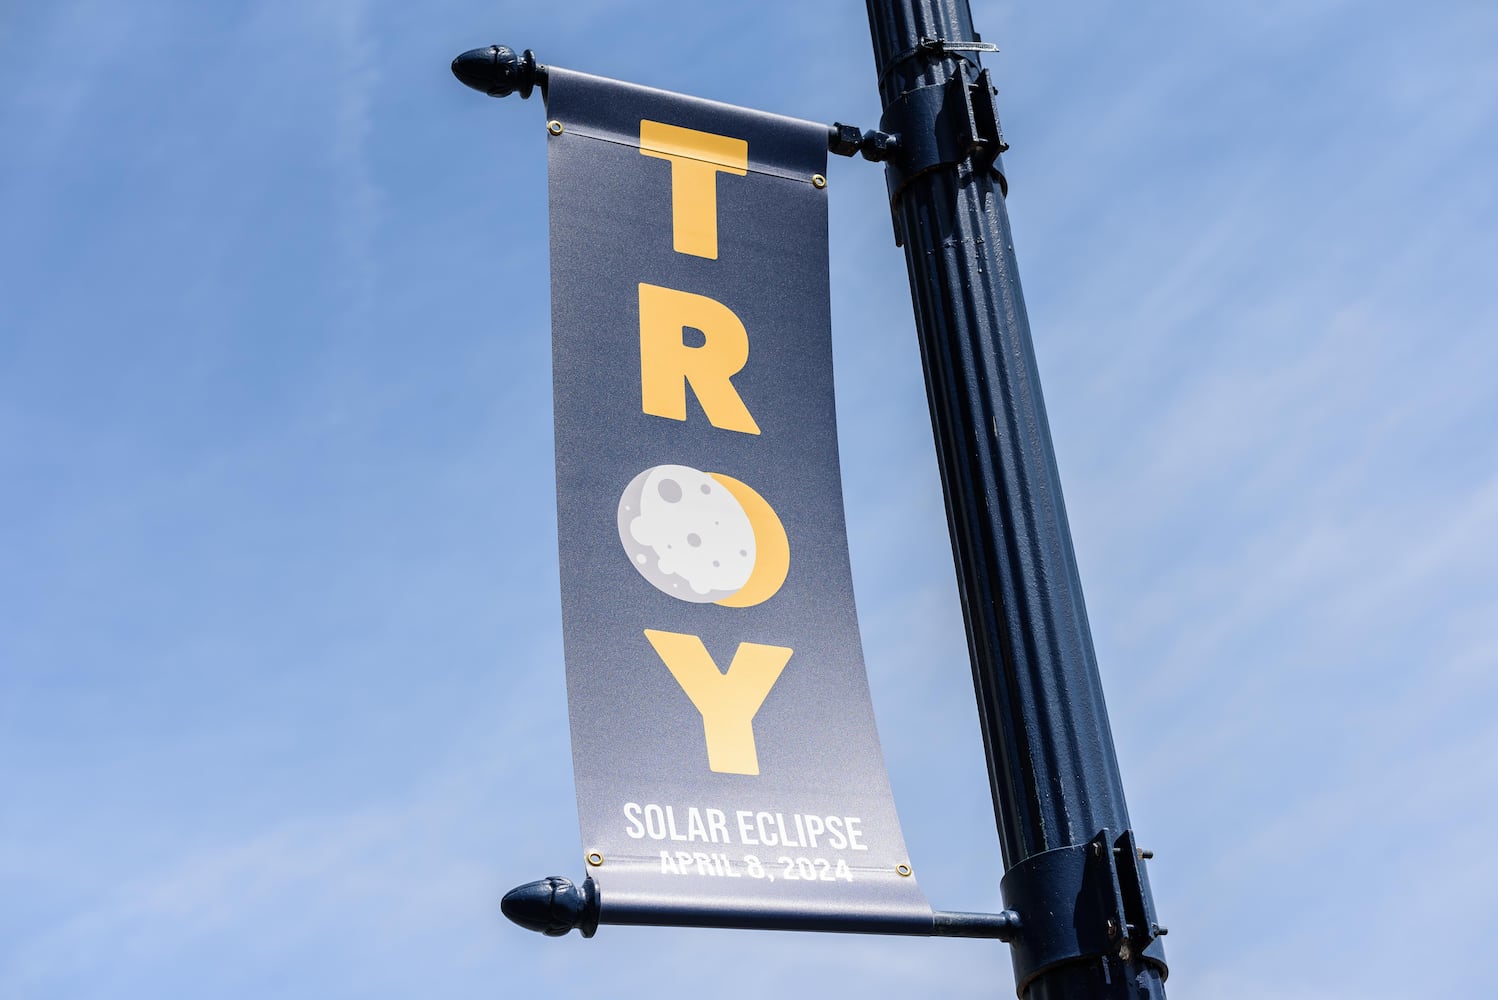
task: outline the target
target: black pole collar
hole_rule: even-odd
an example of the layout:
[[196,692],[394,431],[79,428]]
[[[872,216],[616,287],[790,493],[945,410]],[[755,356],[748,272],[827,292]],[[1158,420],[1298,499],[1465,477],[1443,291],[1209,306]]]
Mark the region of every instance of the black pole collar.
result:
[[1161,937],[1169,932],[1157,922],[1144,864],[1153,854],[1138,848],[1131,830],[1115,837],[1105,828],[1089,842],[1035,854],[1009,869],[1000,883],[1004,903],[1023,915],[1023,931],[1011,945],[1018,990],[1021,996],[1036,978],[1065,964],[1113,955],[1124,961],[1139,960],[1156,967],[1163,983],[1168,974]]

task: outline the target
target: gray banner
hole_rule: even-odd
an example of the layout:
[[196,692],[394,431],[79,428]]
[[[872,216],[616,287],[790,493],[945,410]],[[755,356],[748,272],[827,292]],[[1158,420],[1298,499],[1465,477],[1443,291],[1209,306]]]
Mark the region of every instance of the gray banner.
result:
[[548,91],[555,412],[559,534],[568,694],[581,831],[588,870],[600,887],[606,922],[647,922],[671,909],[717,926],[809,926],[855,915],[865,923],[929,923],[931,912],[910,871],[876,732],[857,628],[846,541],[834,411],[828,284],[825,127],[551,68]]

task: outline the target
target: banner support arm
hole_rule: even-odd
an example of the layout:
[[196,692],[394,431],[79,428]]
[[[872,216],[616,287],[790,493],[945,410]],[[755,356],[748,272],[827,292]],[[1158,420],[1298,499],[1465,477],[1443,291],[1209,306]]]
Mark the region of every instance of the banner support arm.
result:
[[[452,61],[452,72],[460,82],[491,97],[504,97],[517,92],[522,99],[529,98],[537,85],[545,96],[548,68],[537,61],[534,52],[528,48],[519,54],[507,46],[495,44],[487,47],[471,49],[460,54]],[[895,154],[899,143],[899,136],[875,130],[865,132],[856,126],[835,122],[828,129],[828,151],[837,155],[848,157],[860,154],[871,162],[882,162]]]
[[503,897],[500,909],[513,923],[548,936],[564,936],[574,928],[590,939],[600,924],[647,926],[677,926],[810,931],[992,939],[1008,942],[1019,936],[1020,915],[1011,909],[996,914],[933,910],[928,918],[886,917],[875,914],[798,914],[793,917],[751,912],[738,913],[715,911],[706,913],[678,906],[641,904],[605,907],[599,885],[589,876],[580,885],[562,876],[552,876],[514,888]]

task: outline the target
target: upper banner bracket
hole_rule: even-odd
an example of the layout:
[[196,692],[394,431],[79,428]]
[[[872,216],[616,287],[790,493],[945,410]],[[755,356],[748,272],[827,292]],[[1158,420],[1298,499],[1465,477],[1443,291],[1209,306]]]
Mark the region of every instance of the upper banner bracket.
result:
[[996,92],[988,69],[983,69],[973,83],[960,74],[945,83],[908,90],[889,106],[879,124],[882,131],[897,137],[894,152],[887,157],[886,172],[891,203],[897,201],[903,188],[917,176],[938,168],[952,166],[970,158],[975,170],[991,170],[997,177],[1002,193],[1007,194],[1007,185],[999,155],[1010,148],[1004,139],[994,99]]

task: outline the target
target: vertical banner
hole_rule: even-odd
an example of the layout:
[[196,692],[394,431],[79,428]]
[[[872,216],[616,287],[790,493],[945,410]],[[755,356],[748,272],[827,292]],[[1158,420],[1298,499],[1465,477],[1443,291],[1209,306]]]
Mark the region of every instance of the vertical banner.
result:
[[877,737],[855,614],[845,528],[834,411],[827,254],[826,127],[553,68],[547,86],[558,528],[569,710],[583,851],[607,922],[930,933],[932,913],[911,872]]

